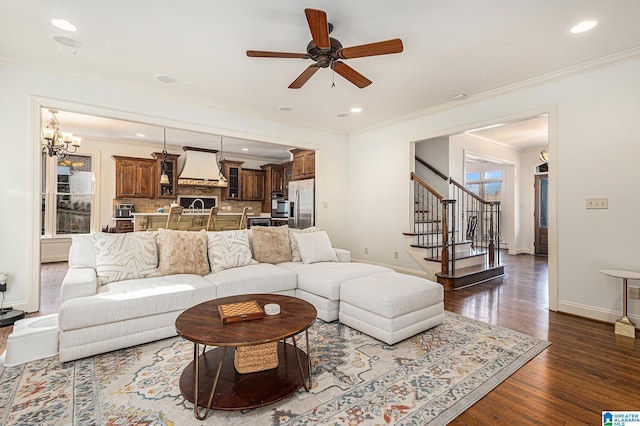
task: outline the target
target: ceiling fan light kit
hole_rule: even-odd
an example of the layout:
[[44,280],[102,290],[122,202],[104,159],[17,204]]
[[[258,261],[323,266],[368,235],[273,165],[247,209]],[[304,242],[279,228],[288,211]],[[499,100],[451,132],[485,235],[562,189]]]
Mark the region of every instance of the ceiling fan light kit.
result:
[[312,9],[304,9],[312,39],[307,46],[307,53],[272,52],[266,51],[247,50],[246,54],[250,57],[279,58],[312,59],[315,63],[304,70],[288,87],[292,89],[299,89],[321,68],[330,68],[359,88],[365,88],[373,82],[359,73],[341,60],[364,57],[399,53],[403,51],[403,45],[401,39],[395,39],[344,48],[339,40],[329,36],[333,29],[332,24],[328,23],[326,13],[320,10]]

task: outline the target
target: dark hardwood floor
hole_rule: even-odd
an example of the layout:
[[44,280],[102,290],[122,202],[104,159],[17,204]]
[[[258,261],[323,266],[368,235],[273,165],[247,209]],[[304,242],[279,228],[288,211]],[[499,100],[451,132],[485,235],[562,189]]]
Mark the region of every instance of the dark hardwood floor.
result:
[[[547,264],[545,257],[520,255],[506,257],[506,278],[445,294],[445,309],[479,320],[513,329],[552,342],[549,347],[452,422],[455,425],[594,425],[601,424],[601,412],[606,410],[625,411],[640,411],[640,397],[638,393],[640,382],[640,340],[614,335],[613,325],[564,314],[548,311]],[[58,288],[66,270],[66,263],[43,265],[42,311],[31,316],[43,315],[57,311],[59,305]],[[0,352],[4,350],[11,327],[0,328]]]
[[638,393],[640,381],[640,342],[636,339],[615,335],[613,325],[548,310],[547,262],[544,256],[517,255],[504,258],[507,264],[504,282],[482,284],[474,287],[445,294],[445,309],[473,318],[519,331],[552,342],[549,347],[452,422],[456,425],[514,424],[523,425],[600,425],[602,411],[613,410],[621,411],[640,410],[640,397]]

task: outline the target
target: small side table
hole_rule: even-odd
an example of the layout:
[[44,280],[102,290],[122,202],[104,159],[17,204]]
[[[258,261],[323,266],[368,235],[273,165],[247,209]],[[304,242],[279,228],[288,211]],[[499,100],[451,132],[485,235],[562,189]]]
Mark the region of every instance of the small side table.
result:
[[640,280],[640,272],[622,270],[604,269],[599,272],[606,275],[623,279],[623,316],[615,322],[615,333],[629,337],[635,338],[635,324],[631,321],[629,319],[627,315],[627,302],[628,294],[627,279]]

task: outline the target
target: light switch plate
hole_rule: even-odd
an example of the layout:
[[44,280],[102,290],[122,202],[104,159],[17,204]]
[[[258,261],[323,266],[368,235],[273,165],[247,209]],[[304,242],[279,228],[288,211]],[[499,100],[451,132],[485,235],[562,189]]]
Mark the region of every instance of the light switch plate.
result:
[[589,209],[608,209],[608,198],[606,197],[587,197],[586,200],[586,208]]

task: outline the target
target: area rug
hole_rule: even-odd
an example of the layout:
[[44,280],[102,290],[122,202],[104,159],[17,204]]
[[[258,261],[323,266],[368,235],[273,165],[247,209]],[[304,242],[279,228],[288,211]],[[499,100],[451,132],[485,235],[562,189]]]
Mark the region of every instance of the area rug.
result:
[[193,344],[177,337],[62,364],[54,357],[0,370],[0,424],[7,425],[244,425],[442,425],[448,423],[547,347],[550,343],[507,329],[476,321],[447,311],[443,324],[395,345],[387,345],[337,322],[316,321],[309,330],[312,358],[313,387],[308,393],[302,389],[288,398],[270,406],[244,411],[213,411],[204,422],[194,418],[192,404],[184,400],[179,389],[179,379],[183,370],[193,359]]

